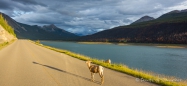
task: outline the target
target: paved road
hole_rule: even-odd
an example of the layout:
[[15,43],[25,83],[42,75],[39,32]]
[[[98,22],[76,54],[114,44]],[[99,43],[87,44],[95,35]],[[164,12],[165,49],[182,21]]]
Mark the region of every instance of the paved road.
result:
[[[1,50],[0,51],[0,86],[100,86],[99,81],[100,83],[100,78],[98,74],[95,75],[95,82],[91,82],[90,79],[90,73],[85,62],[69,56],[38,46],[26,40],[17,40],[12,44]],[[154,86],[156,85],[146,82],[144,82],[136,81],[136,78],[128,75],[124,74],[105,68],[104,72],[105,80],[104,84],[101,86]]]

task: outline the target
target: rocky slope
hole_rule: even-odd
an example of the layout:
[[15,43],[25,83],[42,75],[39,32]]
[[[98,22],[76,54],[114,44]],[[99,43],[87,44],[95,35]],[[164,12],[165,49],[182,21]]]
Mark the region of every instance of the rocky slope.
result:
[[14,36],[6,31],[0,24],[0,44],[4,42],[8,42],[14,39],[16,39],[15,36]]

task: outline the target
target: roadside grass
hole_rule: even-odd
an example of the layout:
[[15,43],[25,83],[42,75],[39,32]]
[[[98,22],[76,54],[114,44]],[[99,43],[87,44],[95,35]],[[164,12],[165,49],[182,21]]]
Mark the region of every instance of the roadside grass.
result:
[[88,60],[92,61],[92,63],[103,66],[104,67],[117,71],[127,74],[132,76],[137,77],[136,80],[138,82],[149,82],[164,86],[187,86],[187,82],[186,80],[184,81],[181,79],[176,78],[174,77],[170,77],[162,75],[156,74],[151,72],[147,72],[140,70],[130,68],[127,66],[123,64],[111,63],[113,64],[104,63],[103,60],[101,60],[97,59],[82,55],[78,54],[72,52],[67,50],[59,49],[44,45],[40,44],[40,43],[38,40],[37,42],[31,41],[33,43],[46,48],[53,50],[57,52],[63,53],[78,59],[86,61]]
[[0,44],[0,50],[5,47],[14,42],[15,40],[14,39],[9,42],[5,42]]
[[4,18],[2,14],[0,14],[0,25],[9,33],[16,37],[16,34],[14,33],[14,29],[9,25],[7,20]]

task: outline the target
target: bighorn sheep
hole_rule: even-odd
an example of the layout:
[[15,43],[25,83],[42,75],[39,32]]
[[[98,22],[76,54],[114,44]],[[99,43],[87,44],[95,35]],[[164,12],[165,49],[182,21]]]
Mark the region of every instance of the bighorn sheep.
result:
[[95,73],[99,73],[99,74],[101,78],[101,84],[105,83],[104,82],[104,77],[103,73],[104,69],[102,66],[96,65],[90,65],[91,61],[86,61],[86,63],[91,73],[91,81],[94,81],[94,75]]
[[107,63],[111,64],[111,60],[109,59],[104,61],[106,63]]

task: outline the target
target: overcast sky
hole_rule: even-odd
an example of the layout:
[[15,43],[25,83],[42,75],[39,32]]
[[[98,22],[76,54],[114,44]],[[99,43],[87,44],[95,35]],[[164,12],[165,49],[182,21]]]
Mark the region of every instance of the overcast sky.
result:
[[8,15],[17,21],[23,23],[31,25],[39,25],[41,26],[50,24],[54,24],[59,27],[73,33],[91,34],[91,33],[103,30],[122,25],[127,25],[138,19],[143,16],[147,15],[156,18],[165,13],[174,10],[178,10],[187,9],[187,0],[0,0],[0,12],[2,12]]

